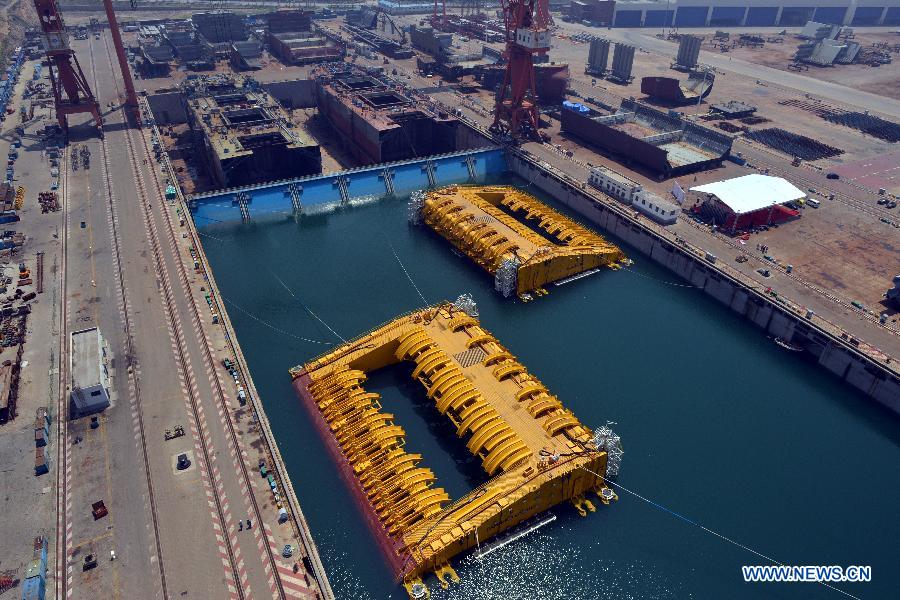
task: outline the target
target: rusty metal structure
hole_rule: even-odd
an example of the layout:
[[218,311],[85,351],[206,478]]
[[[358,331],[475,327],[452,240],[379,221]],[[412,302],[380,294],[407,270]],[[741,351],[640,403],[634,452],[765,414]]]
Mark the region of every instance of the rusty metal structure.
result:
[[506,28],[506,48],[502,56],[507,62],[504,80],[496,96],[494,120],[490,130],[509,135],[514,138],[529,137],[539,139],[539,117],[533,56],[546,54],[550,49],[550,37],[549,27],[551,20],[548,0],[502,0],[501,4]]
[[49,68],[49,77],[53,93],[58,122],[63,129],[67,130],[67,116],[71,114],[91,113],[98,128],[102,123],[99,105],[91,90],[83,71],[74,52],[69,46],[66,28],[55,0],[33,0],[43,33]]
[[[49,74],[58,121],[63,130],[67,130],[67,116],[71,114],[91,113],[97,126],[102,124],[99,104],[91,89],[73,50],[69,47],[68,36],[59,8],[55,0],[33,0],[43,33],[49,68]],[[110,27],[126,93],[125,105],[134,110],[137,106],[137,99],[124,48],[111,0],[104,0],[104,6]]]

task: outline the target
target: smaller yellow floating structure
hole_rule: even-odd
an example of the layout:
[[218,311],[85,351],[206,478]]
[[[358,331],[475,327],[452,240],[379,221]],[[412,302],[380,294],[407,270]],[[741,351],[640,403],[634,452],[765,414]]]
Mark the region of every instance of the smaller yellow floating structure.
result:
[[[472,316],[475,310],[461,299],[455,304],[447,302],[405,315],[291,371],[294,385],[349,486],[396,576],[419,598],[423,575],[433,571],[444,586],[457,577],[449,563],[454,557],[559,504],[570,500],[582,515],[595,508],[584,494],[594,491],[605,504],[616,496],[605,484],[608,457],[617,470],[616,448],[601,441]],[[366,373],[401,362],[410,362],[411,377],[420,383],[437,412],[447,418],[470,453],[479,459],[490,480],[461,498],[452,501],[431,470],[422,464],[422,456],[404,449],[405,431],[381,405],[379,395],[365,390]]]
[[616,266],[626,258],[620,249],[592,231],[547,206],[528,194],[510,186],[449,186],[412,197],[411,219],[425,223],[495,277],[495,288],[505,296],[517,295],[541,289],[545,285],[607,266]]

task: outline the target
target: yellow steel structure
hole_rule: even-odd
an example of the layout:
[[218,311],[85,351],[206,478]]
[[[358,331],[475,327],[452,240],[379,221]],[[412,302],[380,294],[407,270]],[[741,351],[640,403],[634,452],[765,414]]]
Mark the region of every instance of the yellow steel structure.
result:
[[[445,584],[445,575],[454,576],[448,562],[453,557],[562,502],[571,500],[583,515],[594,506],[583,497],[587,491],[603,492],[607,455],[594,445],[592,433],[473,317],[447,302],[397,319],[291,371],[296,390],[312,409],[322,431],[326,424],[343,461],[353,468],[357,497],[365,496],[364,509],[377,518],[392,565],[405,583],[420,582],[423,574],[433,570]],[[378,394],[365,391],[366,373],[404,360],[412,364],[412,378],[420,382],[438,412],[448,418],[468,450],[480,459],[489,481],[453,503],[443,489],[436,486],[433,472],[420,464],[421,456],[404,451],[404,431],[381,407]]]
[[510,186],[450,186],[426,193],[422,208],[422,216],[425,223],[491,274],[495,274],[506,260],[513,259],[518,263],[516,293],[520,294],[541,288],[549,283],[604,266],[615,266],[626,258],[622,251],[599,235],[552,209],[531,196]]

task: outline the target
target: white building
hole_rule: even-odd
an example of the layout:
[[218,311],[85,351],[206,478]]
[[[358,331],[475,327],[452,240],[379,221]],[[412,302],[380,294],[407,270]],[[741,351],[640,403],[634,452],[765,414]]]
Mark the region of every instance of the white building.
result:
[[70,397],[70,418],[76,418],[89,414],[99,412],[110,406],[109,390],[110,384],[107,355],[103,338],[97,327],[71,333],[70,370],[72,381],[72,387]]
[[637,194],[632,202],[632,207],[661,224],[664,225],[670,225],[676,223],[680,207],[676,204],[663,199],[656,195],[649,192],[642,192]]
[[619,200],[658,222],[665,225],[672,224],[676,222],[680,207],[674,203],[667,201],[652,193],[643,191],[642,186],[636,182],[621,174],[601,166],[591,168],[588,183],[606,194]]
[[601,166],[591,168],[588,183],[599,190],[627,204],[632,204],[638,193],[642,192],[642,186],[623,175]]

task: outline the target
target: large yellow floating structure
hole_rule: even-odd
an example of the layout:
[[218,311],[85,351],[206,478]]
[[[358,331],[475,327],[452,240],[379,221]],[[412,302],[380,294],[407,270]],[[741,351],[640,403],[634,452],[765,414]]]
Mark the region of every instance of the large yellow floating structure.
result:
[[607,266],[616,266],[625,259],[623,251],[597,234],[540,202],[533,197],[510,186],[449,186],[412,198],[413,203],[418,202],[411,216],[416,220],[421,220],[495,277],[495,288],[505,296],[517,295],[540,289],[547,284]]
[[[448,561],[453,557],[562,502],[572,501],[583,515],[594,507],[584,494],[594,491],[605,504],[616,496],[603,482],[607,472],[607,450],[597,447],[594,435],[471,315],[452,303],[443,303],[399,318],[291,371],[294,385],[338,464],[394,572],[409,588],[422,584],[421,577],[432,570],[446,586],[446,577],[457,579]],[[404,429],[381,407],[379,395],[365,390],[366,373],[403,361],[413,364],[411,377],[420,382],[436,410],[450,421],[470,453],[480,459],[489,481],[454,502],[438,484],[432,471],[422,464],[422,456],[404,450]]]

